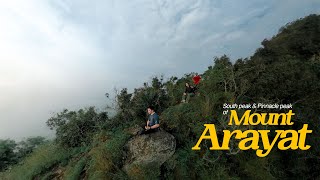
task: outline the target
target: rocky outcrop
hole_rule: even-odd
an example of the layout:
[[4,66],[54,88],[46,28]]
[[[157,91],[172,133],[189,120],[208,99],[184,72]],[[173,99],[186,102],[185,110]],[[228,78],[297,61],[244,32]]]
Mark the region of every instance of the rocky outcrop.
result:
[[172,135],[162,130],[161,131],[149,134],[138,135],[129,140],[126,146],[127,155],[124,167],[124,171],[130,176],[133,168],[142,167],[147,167],[152,165],[152,168],[160,168],[160,166],[174,154],[176,146],[176,141],[173,135]]
[[137,125],[135,125],[129,128],[125,129],[125,132],[132,136],[137,135],[139,131],[140,132],[142,129],[143,131],[143,128]]

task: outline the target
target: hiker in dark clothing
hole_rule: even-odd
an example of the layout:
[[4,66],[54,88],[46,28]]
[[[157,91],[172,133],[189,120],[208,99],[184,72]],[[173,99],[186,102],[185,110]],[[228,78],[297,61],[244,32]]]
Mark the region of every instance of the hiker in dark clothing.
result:
[[160,124],[159,123],[159,118],[158,114],[154,111],[154,107],[153,106],[149,106],[147,109],[147,111],[149,115],[149,117],[147,121],[146,125],[143,130],[139,132],[140,136],[142,134],[148,134],[150,133],[159,131]]
[[195,92],[196,88],[192,86],[189,85],[189,83],[186,83],[185,86],[185,90],[182,97],[182,101],[180,102],[189,102],[190,97],[195,95]]

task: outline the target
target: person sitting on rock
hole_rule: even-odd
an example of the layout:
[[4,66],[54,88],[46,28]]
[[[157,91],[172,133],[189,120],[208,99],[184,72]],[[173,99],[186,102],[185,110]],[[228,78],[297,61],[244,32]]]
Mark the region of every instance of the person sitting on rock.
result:
[[190,97],[195,95],[195,91],[196,89],[192,86],[188,84],[190,83],[186,83],[185,86],[185,92],[183,94],[181,103],[182,102],[184,102],[182,103],[187,102],[188,104]]
[[153,106],[149,106],[147,109],[147,111],[149,115],[149,117],[147,121],[146,125],[143,130],[139,132],[140,136],[142,134],[148,134],[150,133],[159,131],[160,124],[159,123],[159,117],[157,113],[155,111]]

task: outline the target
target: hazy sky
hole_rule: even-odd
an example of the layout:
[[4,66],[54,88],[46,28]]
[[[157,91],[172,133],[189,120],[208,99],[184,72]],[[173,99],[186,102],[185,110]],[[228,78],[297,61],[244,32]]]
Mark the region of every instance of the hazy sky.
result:
[[126,87],[130,89],[141,86],[143,82],[150,80],[152,76],[163,74],[167,77],[174,75],[180,76],[190,72],[203,72],[212,62],[213,57],[226,54],[234,60],[238,58],[252,55],[263,39],[271,37],[277,33],[279,28],[289,22],[313,13],[320,14],[320,0],[257,0],[253,1],[245,0],[211,0],[138,0],[123,1],[101,0],[90,1],[78,0],[8,0],[0,2],[0,134],[0,138],[10,138],[18,140],[24,137],[40,135],[47,136],[53,133],[46,127],[45,123],[49,117],[65,108],[74,110],[82,107],[95,106],[103,108],[106,102],[105,93],[111,92],[114,87],[119,88]]

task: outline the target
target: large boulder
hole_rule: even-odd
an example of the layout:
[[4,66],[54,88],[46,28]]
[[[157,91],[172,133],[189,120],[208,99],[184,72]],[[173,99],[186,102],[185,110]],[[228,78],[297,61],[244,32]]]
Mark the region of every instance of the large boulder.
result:
[[[130,140],[126,144],[127,155],[124,167],[124,171],[130,176],[133,175],[132,173],[137,171],[137,168],[147,167],[152,166],[152,169],[156,168],[160,168],[160,166],[174,154],[176,146],[176,141],[173,135],[168,133],[163,130],[157,132],[149,134],[139,135],[135,136]],[[141,169],[137,172],[143,172],[145,170]]]
[[135,125],[129,128],[125,129],[125,132],[132,136],[137,135],[139,131],[140,132],[142,129],[143,131],[143,128],[137,125]]

